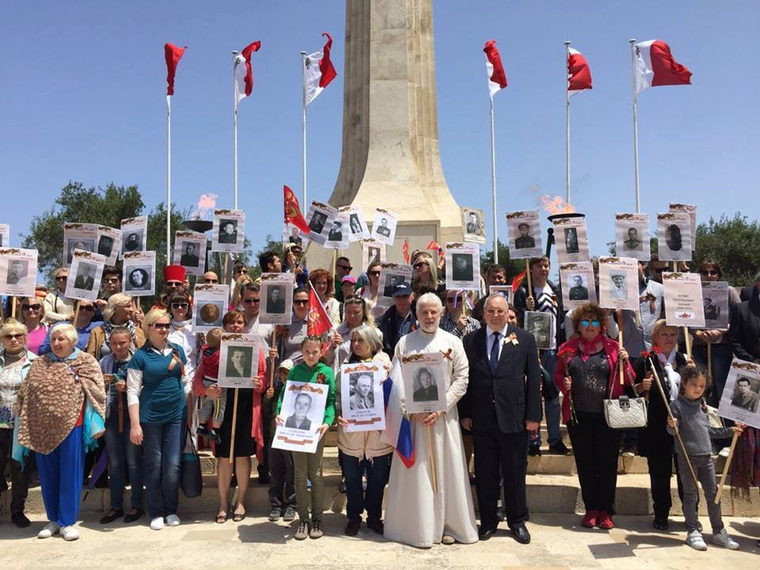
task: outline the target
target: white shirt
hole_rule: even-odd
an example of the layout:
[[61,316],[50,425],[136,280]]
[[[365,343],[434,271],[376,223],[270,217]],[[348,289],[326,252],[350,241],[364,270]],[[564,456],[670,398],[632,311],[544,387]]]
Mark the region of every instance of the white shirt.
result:
[[[500,336],[500,341],[503,341],[506,336],[506,332],[508,327],[508,325],[499,331],[495,331],[489,326],[486,327],[486,345],[487,353],[489,357],[489,362],[491,357],[491,353],[494,347],[494,336],[497,332]],[[503,342],[498,342],[500,343],[496,345],[496,349],[500,352],[498,352],[498,357],[500,358],[501,349]]]

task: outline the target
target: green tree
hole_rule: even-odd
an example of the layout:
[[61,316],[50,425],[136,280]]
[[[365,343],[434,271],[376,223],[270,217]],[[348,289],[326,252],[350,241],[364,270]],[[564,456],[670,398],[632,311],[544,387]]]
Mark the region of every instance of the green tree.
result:
[[723,215],[717,222],[712,216],[707,223],[702,223],[697,226],[696,239],[696,251],[692,254],[696,267],[705,259],[710,259],[719,263],[721,267],[724,279],[734,286],[743,286],[753,281],[757,272],[760,268],[760,226],[757,221],[749,222],[746,216],[737,213],[731,218]]
[[[498,240],[499,264],[505,267],[507,280],[509,283],[517,275],[526,269],[526,260],[522,259],[514,260],[510,259],[509,252],[507,245]],[[485,272],[494,264],[494,256],[493,247],[481,254],[481,274],[485,276]]]

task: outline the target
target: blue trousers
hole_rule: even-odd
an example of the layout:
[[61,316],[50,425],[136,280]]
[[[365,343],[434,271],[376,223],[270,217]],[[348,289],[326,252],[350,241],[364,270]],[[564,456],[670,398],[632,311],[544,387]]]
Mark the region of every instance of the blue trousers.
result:
[[75,524],[79,513],[82,484],[84,473],[84,448],[82,426],[73,429],[58,447],[49,454],[36,453],[36,459],[42,493],[48,519],[62,526],[69,526]]
[[118,414],[111,413],[105,423],[106,431],[104,437],[109,456],[109,473],[110,505],[113,510],[123,509],[123,503],[125,480],[125,475],[128,471],[131,488],[131,507],[139,509],[143,507],[143,483],[141,447],[133,444],[129,439],[130,425],[128,414],[124,413],[123,432],[118,433]]
[[[339,451],[339,455],[342,459],[346,488],[347,502],[346,507],[347,517],[351,520],[360,519],[362,513],[366,510],[369,519],[381,520],[384,490],[389,478],[392,453],[376,457],[371,460],[364,458],[360,459]],[[362,475],[366,473],[367,480],[366,490],[363,489]]]
[[180,464],[185,422],[179,421],[170,423],[142,423],[143,435],[143,454],[144,478],[148,499],[148,511],[150,518],[165,517],[177,513],[181,469]]

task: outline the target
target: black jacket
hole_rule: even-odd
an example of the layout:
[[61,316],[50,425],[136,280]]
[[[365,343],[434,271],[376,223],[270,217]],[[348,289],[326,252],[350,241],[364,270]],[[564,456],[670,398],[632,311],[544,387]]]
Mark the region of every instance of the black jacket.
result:
[[[400,338],[398,331],[401,320],[400,316],[396,310],[395,306],[391,306],[385,313],[378,318],[376,323],[383,336],[383,350],[392,360],[395,353],[395,347]],[[411,318],[411,327],[410,332],[415,330],[419,327],[413,307],[410,312]]]
[[542,416],[541,405],[541,375],[534,336],[524,330],[510,325],[506,333],[508,338],[514,333],[518,344],[507,342],[502,345],[499,363],[495,374],[491,372],[486,341],[487,328],[484,327],[465,336],[462,342],[469,362],[469,382],[467,391],[458,404],[460,418],[472,418],[472,432],[487,431],[495,419],[501,432],[506,433],[516,433],[525,429],[525,421],[540,421]]
[[731,312],[731,320],[729,334],[734,355],[741,359],[752,362],[760,359],[760,299],[756,293],[749,300],[734,306]]

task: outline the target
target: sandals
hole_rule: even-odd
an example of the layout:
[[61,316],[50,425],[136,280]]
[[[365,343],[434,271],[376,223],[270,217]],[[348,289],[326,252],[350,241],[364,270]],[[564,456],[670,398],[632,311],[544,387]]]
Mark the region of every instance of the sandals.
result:
[[215,522],[218,524],[223,524],[227,521],[229,517],[227,512],[223,510],[220,509],[217,514],[216,517]]
[[[233,522],[239,522],[243,521],[246,517],[246,512],[240,513],[233,512],[233,516],[232,518]],[[243,505],[238,505],[241,506]]]

